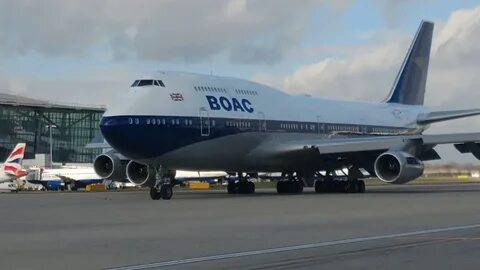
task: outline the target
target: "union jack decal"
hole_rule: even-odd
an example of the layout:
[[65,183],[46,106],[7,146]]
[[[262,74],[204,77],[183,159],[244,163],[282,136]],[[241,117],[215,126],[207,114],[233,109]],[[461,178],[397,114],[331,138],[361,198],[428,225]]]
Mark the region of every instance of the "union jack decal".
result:
[[170,96],[173,101],[183,101],[184,99],[182,94],[180,93],[170,93]]

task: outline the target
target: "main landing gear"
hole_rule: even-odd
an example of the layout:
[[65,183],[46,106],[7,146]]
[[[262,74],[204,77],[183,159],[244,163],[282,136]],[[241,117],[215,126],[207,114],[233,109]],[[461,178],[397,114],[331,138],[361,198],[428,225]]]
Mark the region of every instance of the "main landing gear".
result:
[[227,187],[227,190],[229,194],[251,194],[255,193],[255,185],[254,183],[247,180],[247,176],[243,175],[243,173],[238,173],[238,176],[239,180],[235,182],[230,181]]
[[362,180],[354,179],[344,180],[340,180],[326,179],[324,180],[317,180],[314,185],[316,193],[365,193],[365,182]]
[[277,193],[282,194],[299,194],[303,192],[303,190],[304,186],[302,181],[278,181],[277,184]]
[[173,188],[175,181],[175,171],[170,171],[160,167],[155,169],[156,173],[155,174],[155,183],[150,189],[150,195],[151,199],[156,200],[162,199],[165,200],[170,200],[173,195]]
[[287,180],[283,181],[278,181],[277,183],[276,190],[277,188],[277,193],[282,194],[299,194],[303,193],[304,185],[302,178],[297,175],[292,174],[288,174],[287,176]]
[[344,176],[339,177],[333,169],[327,170],[325,173],[325,175],[317,174],[318,177],[314,184],[315,192],[318,193],[365,193],[365,182],[359,178],[363,178],[363,174],[357,166],[352,166],[348,168],[348,172],[346,172],[342,169]]

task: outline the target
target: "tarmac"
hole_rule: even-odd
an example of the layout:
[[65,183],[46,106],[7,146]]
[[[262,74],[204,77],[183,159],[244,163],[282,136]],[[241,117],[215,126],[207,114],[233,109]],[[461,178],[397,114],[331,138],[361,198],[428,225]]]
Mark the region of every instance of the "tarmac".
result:
[[225,190],[211,191],[180,191],[169,201],[152,201],[146,192],[62,193],[36,193],[0,194],[0,269],[388,269],[478,269],[480,265],[480,184],[453,184],[449,185],[383,186],[368,187],[365,194],[316,194],[309,188],[301,195],[279,195],[272,189],[260,190],[254,195],[227,195]]

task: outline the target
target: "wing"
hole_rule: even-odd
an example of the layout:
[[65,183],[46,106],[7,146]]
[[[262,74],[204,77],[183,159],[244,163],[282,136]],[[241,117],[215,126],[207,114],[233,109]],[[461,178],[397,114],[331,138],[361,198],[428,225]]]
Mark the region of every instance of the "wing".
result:
[[348,164],[347,160],[352,163],[360,164],[364,163],[365,167],[371,166],[372,160],[381,153],[388,150],[407,150],[414,153],[420,160],[429,160],[440,159],[440,156],[433,149],[436,145],[443,144],[454,144],[457,150],[462,153],[471,153],[480,160],[480,133],[457,133],[459,134],[417,135],[381,136],[361,137],[325,138],[302,140],[272,140],[262,145],[256,150],[254,154],[265,155],[269,156],[275,165],[291,163],[293,166],[313,164],[325,163],[329,166],[336,166],[331,163]]

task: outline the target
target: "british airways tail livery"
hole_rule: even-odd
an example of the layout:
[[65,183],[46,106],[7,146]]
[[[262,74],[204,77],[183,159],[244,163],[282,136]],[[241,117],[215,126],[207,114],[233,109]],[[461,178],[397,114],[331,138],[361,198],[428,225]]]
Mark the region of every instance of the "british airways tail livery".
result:
[[[174,72],[159,72],[134,81],[128,93],[108,109],[101,121],[100,127],[106,141],[115,149],[96,158],[94,166],[98,174],[107,179],[126,177],[135,184],[149,186],[152,199],[171,199],[175,170],[216,170],[238,172],[240,181],[229,184],[229,193],[254,193],[255,186],[242,173],[281,172],[285,179],[277,183],[277,192],[282,193],[301,193],[304,186],[314,186],[317,192],[343,191],[364,192],[363,170],[387,183],[401,184],[411,181],[422,175],[424,167],[423,162],[440,158],[434,147],[439,144],[453,144],[462,153],[471,153],[480,160],[480,133],[429,135],[422,135],[423,131],[432,123],[480,114],[480,110],[432,111],[423,106],[433,28],[433,22],[422,22],[399,72],[388,98],[381,103],[338,101],[302,96],[294,96],[261,84],[241,79]],[[333,171],[348,167],[348,178],[344,181],[335,180]]]
[[24,157],[26,145],[25,143],[18,143],[6,159],[5,163],[0,166],[0,182],[8,182],[20,177],[24,176],[28,173],[22,168],[22,162]]

